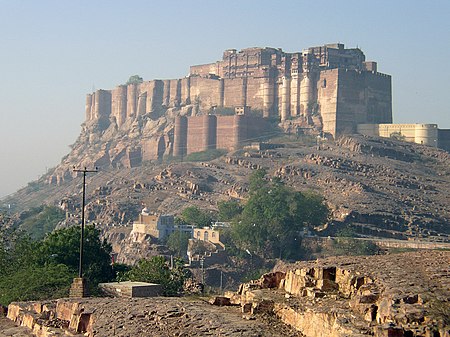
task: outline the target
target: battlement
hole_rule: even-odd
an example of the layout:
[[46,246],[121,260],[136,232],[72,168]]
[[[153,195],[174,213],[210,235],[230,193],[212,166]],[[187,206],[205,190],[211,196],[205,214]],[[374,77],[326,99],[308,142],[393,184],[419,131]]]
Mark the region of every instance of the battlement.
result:
[[119,129],[128,120],[143,115],[150,115],[171,109],[177,110],[190,106],[196,114],[209,112],[216,108],[228,108],[245,107],[262,111],[264,117],[279,117],[282,121],[293,118],[300,119],[303,125],[317,128],[334,136],[342,132],[354,132],[358,123],[392,123],[391,92],[391,76],[378,72],[376,62],[365,61],[365,54],[358,48],[346,49],[342,43],[334,43],[305,49],[300,52],[284,52],[281,48],[261,47],[253,47],[240,50],[230,49],[224,51],[222,60],[210,63],[190,66],[190,76],[179,79],[146,81],[138,84],[121,85],[111,90],[99,90],[87,96],[86,103],[86,122],[97,121],[100,129],[106,129],[111,123],[115,123]]

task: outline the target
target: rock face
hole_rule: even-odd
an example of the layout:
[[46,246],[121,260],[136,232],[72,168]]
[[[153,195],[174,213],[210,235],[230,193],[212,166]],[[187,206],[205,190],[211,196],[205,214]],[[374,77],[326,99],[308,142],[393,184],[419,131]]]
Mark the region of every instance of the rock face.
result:
[[244,320],[238,308],[212,306],[205,301],[179,298],[160,298],[147,299],[105,298],[74,300],[61,299],[56,302],[40,303],[10,303],[8,317],[16,323],[29,328],[37,337],[61,336],[65,335],[78,336],[97,336],[101,337],[114,336],[152,336],[156,337],[177,336],[249,336],[290,336],[294,337],[303,335],[273,318],[253,320]]
[[[450,157],[447,152],[424,146],[387,139],[369,138],[358,136],[346,136],[334,141],[324,141],[313,145],[295,137],[284,146],[265,150],[249,149],[244,152],[231,153],[210,162],[174,162],[166,164],[151,164],[136,168],[107,170],[89,176],[87,180],[87,220],[110,225],[130,223],[136,219],[144,204],[149,209],[158,213],[178,215],[186,206],[194,205],[210,211],[217,211],[217,201],[233,198],[244,200],[247,196],[249,175],[257,168],[266,168],[270,176],[277,176],[294,189],[315,191],[323,195],[332,212],[333,224],[325,228],[326,235],[350,223],[356,231],[364,235],[395,239],[423,239],[448,242],[450,223],[450,202],[447,197],[450,193]],[[25,207],[35,206],[41,203],[60,204],[68,213],[68,223],[77,222],[81,213],[81,179],[75,179],[60,186],[42,185],[39,190],[31,192],[26,189],[20,191],[8,202]],[[276,147],[275,143],[269,145]]]
[[252,313],[265,312],[273,313],[286,323],[294,327],[308,337],[332,336],[336,337],[372,335],[381,337],[388,336],[450,336],[450,273],[448,269],[450,258],[450,252],[423,251],[396,255],[349,258],[332,258],[321,261],[309,262],[299,262],[293,265],[281,264],[275,267],[275,272],[264,275],[258,280],[242,285],[236,294],[227,293],[231,303],[240,304],[243,311]]

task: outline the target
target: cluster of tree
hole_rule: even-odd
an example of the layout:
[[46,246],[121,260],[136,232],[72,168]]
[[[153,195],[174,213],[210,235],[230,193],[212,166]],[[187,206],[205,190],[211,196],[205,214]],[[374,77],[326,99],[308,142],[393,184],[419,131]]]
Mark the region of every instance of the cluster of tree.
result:
[[231,222],[231,228],[222,230],[221,239],[227,246],[228,251],[232,253],[247,252],[246,254],[254,254],[269,258],[299,258],[301,251],[301,235],[304,228],[323,224],[328,220],[329,210],[322,197],[314,193],[297,191],[287,186],[279,178],[267,179],[265,170],[257,170],[250,176],[249,185],[249,200],[243,205],[236,200],[218,202],[218,214],[211,214],[194,206],[186,208],[179,217],[182,222],[198,227],[209,226],[214,216],[221,221]]
[[[79,248],[80,228],[77,226],[55,231],[49,234],[42,240],[34,241],[22,232],[16,231],[10,231],[6,237],[2,235],[3,239],[0,243],[0,303],[6,305],[12,301],[22,301],[66,297],[73,278],[77,275],[79,260]],[[100,240],[99,231],[93,226],[85,226],[85,271],[84,275],[87,279],[91,292],[95,294],[97,283],[111,280],[115,276],[110,261],[111,246],[104,241]]]
[[143,78],[141,76],[137,75],[132,75],[132,77],[131,75],[126,83],[126,85],[135,84],[139,84],[143,82]]
[[[33,240],[22,231],[0,227],[0,304],[7,305],[13,301],[38,300],[67,297],[73,278],[77,276],[79,265],[79,251],[80,229],[79,225],[54,231],[41,240]],[[111,245],[100,239],[100,231],[92,225],[87,225],[85,229],[84,254],[84,271],[83,276],[87,279],[90,293],[94,295],[98,293],[98,283],[119,280],[126,280],[159,283],[163,286],[164,294],[170,296],[178,294],[182,290],[185,279],[190,276],[180,259],[175,259],[172,268],[164,257],[159,256],[146,260],[142,260],[133,267],[119,264],[111,264]],[[186,239],[184,233],[178,239]],[[168,242],[168,246],[176,246],[175,244]]]
[[304,228],[324,224],[329,218],[329,209],[325,204],[322,197],[314,193],[297,191],[285,185],[280,179],[276,178],[269,180],[265,178],[266,170],[258,170],[250,176],[249,187],[249,199],[240,212],[240,208],[233,203],[219,206],[221,213],[226,214],[228,218],[232,216],[231,239],[239,249],[255,253],[263,257],[298,258],[301,253],[301,235]]
[[122,274],[117,278],[121,281],[128,280],[161,284],[163,288],[163,294],[166,296],[176,296],[182,292],[185,280],[192,276],[189,270],[184,268],[184,263],[182,259],[177,258],[173,259],[173,264],[171,267],[163,256],[155,256],[149,259],[142,259],[134,266],[129,270]]

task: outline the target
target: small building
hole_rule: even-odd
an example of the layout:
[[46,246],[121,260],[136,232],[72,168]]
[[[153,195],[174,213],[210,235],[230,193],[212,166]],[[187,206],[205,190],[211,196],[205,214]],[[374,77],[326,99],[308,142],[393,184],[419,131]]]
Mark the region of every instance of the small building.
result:
[[189,225],[176,225],[174,221],[174,215],[166,215],[150,214],[146,207],[140,212],[138,220],[133,223],[133,228],[132,233],[137,233],[150,235],[158,239],[164,239],[172,233],[176,231],[180,231],[189,234],[192,238],[193,232],[193,226]]
[[206,227],[202,228],[195,228],[194,230],[193,237],[198,240],[210,242],[218,245],[224,248],[223,244],[220,240],[220,232],[217,230],[213,229],[209,227]]

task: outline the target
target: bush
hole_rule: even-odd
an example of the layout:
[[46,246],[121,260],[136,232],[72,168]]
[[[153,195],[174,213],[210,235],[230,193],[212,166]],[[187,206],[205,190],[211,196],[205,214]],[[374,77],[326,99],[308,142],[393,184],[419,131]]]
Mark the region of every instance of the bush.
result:
[[168,264],[162,256],[155,256],[150,259],[142,259],[129,271],[124,274],[120,281],[126,280],[143,282],[156,283],[162,285],[163,289],[163,294],[166,296],[174,296],[179,294],[183,289],[184,281],[191,276],[189,271],[183,267],[183,261],[179,259],[174,259],[174,266],[171,270]]
[[180,219],[185,223],[200,228],[208,226],[211,224],[212,218],[211,214],[207,212],[202,210],[195,206],[191,206],[186,208],[181,212]]
[[185,159],[187,161],[197,162],[202,161],[210,161],[220,157],[227,153],[227,151],[222,149],[210,149],[210,150],[192,153],[186,156]]

